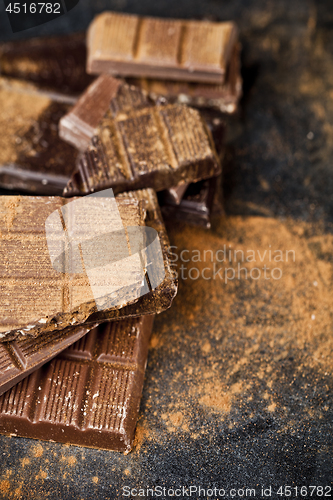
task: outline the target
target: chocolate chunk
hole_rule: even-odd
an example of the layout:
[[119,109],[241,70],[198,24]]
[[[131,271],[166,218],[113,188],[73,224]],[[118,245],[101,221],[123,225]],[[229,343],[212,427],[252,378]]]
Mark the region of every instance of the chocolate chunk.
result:
[[60,195],[75,167],[77,152],[74,148],[61,140],[58,135],[58,123],[60,119],[70,108],[67,97],[38,91],[34,85],[6,79],[0,77],[0,186],[4,188],[19,190],[40,194],[51,195]]
[[236,43],[233,49],[231,58],[227,67],[226,76],[224,83],[216,84],[212,84],[153,79],[143,78],[127,78],[126,81],[130,84],[135,85],[146,91],[153,100],[157,103],[161,103],[165,99],[170,103],[181,103],[196,107],[204,107],[213,108],[225,113],[234,113],[237,109],[238,103],[242,93],[242,81],[240,71],[240,44]]
[[49,361],[65,349],[70,346],[94,328],[94,325],[86,326],[70,327],[66,329],[46,334],[36,339],[32,338],[27,338],[15,341],[0,343],[0,395],[8,390],[31,373]]
[[[111,319],[157,313],[169,307],[177,291],[176,281],[171,270],[168,253],[169,243],[159,211],[156,195],[150,189],[118,196],[116,207],[114,198],[90,197],[68,200],[61,198],[6,196],[0,197],[0,236],[1,240],[0,279],[0,292],[2,297],[0,321],[0,340],[11,340],[20,335],[34,336],[80,324],[88,320],[89,324]],[[159,239],[146,243],[147,252],[144,257],[131,230],[146,225],[156,229]],[[157,253],[150,254],[153,248]]]
[[60,92],[75,94],[81,93],[92,81],[92,77],[86,73],[85,67],[86,63],[86,52],[85,33],[80,33],[57,37],[42,37],[4,43],[0,45],[0,71],[2,75],[32,81],[42,87]]
[[152,328],[153,316],[145,316],[139,318],[104,324],[93,330],[50,362],[33,373],[0,397],[0,433],[117,451],[128,453],[132,447],[142,391],[148,350],[148,343]]
[[180,204],[182,200],[184,195],[188,188],[190,184],[191,183],[184,183],[166,190],[161,191],[160,193],[159,200],[162,200],[163,205],[164,204],[170,204],[174,206]]
[[83,153],[78,162],[78,167],[64,191],[64,196],[72,196],[94,192],[111,187],[117,193],[124,191],[149,187],[159,191],[186,182],[193,182],[216,175],[220,172],[220,166],[211,135],[205,123],[197,110],[180,105],[152,106],[126,112],[118,112],[114,117],[111,110],[107,112],[99,126],[97,134],[93,137],[91,146]]
[[221,193],[219,187],[221,181],[220,176],[205,180],[189,184],[185,192],[180,199],[170,190],[159,192],[159,198],[161,205],[162,214],[166,221],[171,221],[178,220],[193,225],[201,226],[207,228],[211,228],[211,217],[214,212],[222,213],[222,206],[220,197]]
[[237,30],[234,23],[228,22],[187,21],[183,20],[151,18],[112,12],[105,12],[96,17],[89,28],[87,45],[88,49],[87,72],[95,74],[106,73],[123,76],[142,77],[223,84],[231,52],[237,36]]
[[130,86],[116,79],[109,75],[101,75],[87,88],[70,112],[61,118],[59,125],[59,133],[60,137],[77,148],[84,151],[89,146],[90,141],[97,132],[97,127],[109,109],[113,118],[120,113],[126,113],[133,109],[138,109],[152,105],[152,102],[145,92],[133,86]]

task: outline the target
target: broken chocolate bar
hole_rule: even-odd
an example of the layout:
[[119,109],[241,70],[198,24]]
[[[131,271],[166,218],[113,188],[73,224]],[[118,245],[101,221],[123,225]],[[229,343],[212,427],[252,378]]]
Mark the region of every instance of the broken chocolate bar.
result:
[[142,391],[148,350],[148,343],[152,328],[153,316],[145,316],[138,318],[104,324],[93,330],[49,363],[33,373],[0,397],[0,433],[110,450],[128,453],[132,447]]
[[34,85],[16,81],[0,78],[0,105],[1,109],[0,122],[0,187],[48,195],[60,195],[75,167],[77,152],[74,148],[61,140],[58,135],[58,121],[70,108],[65,96],[56,95],[38,91]]
[[0,71],[1,75],[33,81],[41,87],[59,92],[75,94],[81,93],[92,81],[92,77],[86,73],[86,52],[85,33],[71,34],[72,35],[53,37],[41,37],[3,43],[0,46]]
[[70,327],[66,329],[46,334],[36,339],[31,338],[27,338],[15,341],[0,343],[0,395],[7,391],[21,380],[53,358],[58,354],[81,338],[97,325]]
[[[159,313],[169,308],[177,292],[177,281],[175,271],[171,264],[169,252],[170,243],[161,214],[156,194],[153,190],[148,189],[119,194],[116,198],[118,200],[123,197],[136,200],[143,204],[145,215],[145,225],[153,229],[157,232],[161,246],[164,263],[164,267],[165,277],[159,286],[158,286],[139,298],[137,302],[119,309],[115,309],[111,311],[99,311],[91,315],[86,322],[90,324],[111,319],[119,319],[131,316],[137,316],[156,313]],[[153,265],[157,255],[149,256],[151,270],[148,277],[152,284],[155,280],[153,273],[157,266]]]
[[234,44],[237,37],[237,30],[234,22],[215,22],[152,18],[113,12],[104,12],[96,17],[90,26],[87,41],[88,49],[87,72],[95,74],[106,73],[123,76],[141,77],[222,84],[225,80],[227,67]]
[[221,211],[222,206],[217,198],[218,189],[218,185],[221,181],[220,176],[194,183],[189,184],[185,192],[180,199],[174,196],[176,194],[170,190],[159,192],[159,197],[162,214],[166,221],[171,221],[178,220],[193,225],[201,226],[207,228],[211,228],[211,218],[213,211]]
[[81,195],[99,191],[103,189],[112,188],[115,193],[147,187],[160,191],[185,182],[193,182],[219,174],[221,169],[210,132],[197,110],[181,105],[155,106],[126,112],[120,112],[113,116],[111,111],[107,112],[99,126],[90,146],[81,156],[76,170],[64,191],[65,196]]
[[59,125],[59,134],[62,139],[84,151],[89,146],[90,141],[97,132],[97,127],[109,109],[113,117],[120,113],[124,113],[128,112],[132,109],[138,109],[152,105],[152,102],[145,92],[133,86],[128,85],[121,81],[116,79],[109,75],[101,75],[87,88],[70,112],[61,118]]
[[[156,195],[150,190],[121,194],[116,199],[102,195],[68,200],[63,198],[4,196],[0,197],[0,236],[1,240],[0,279],[1,306],[0,327],[0,340],[12,340],[19,336],[35,336],[84,323],[87,319],[90,324],[112,319],[162,312],[169,307],[177,291],[176,281],[170,266],[168,251],[169,243],[159,211]],[[138,227],[146,225],[156,230],[150,242],[151,235],[138,233]]]
[[212,84],[151,79],[145,78],[127,78],[126,81],[130,84],[135,85],[146,91],[153,100],[157,103],[163,103],[165,98],[170,104],[176,102],[196,107],[200,107],[214,108],[224,113],[234,113],[237,109],[238,103],[242,93],[242,81],[240,73],[240,45],[236,43],[234,47],[230,61],[227,67],[225,82],[220,84]]

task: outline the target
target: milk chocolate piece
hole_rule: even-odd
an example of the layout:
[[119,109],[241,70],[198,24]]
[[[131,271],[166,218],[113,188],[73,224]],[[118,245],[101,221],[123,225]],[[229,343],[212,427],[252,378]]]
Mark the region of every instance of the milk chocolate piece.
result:
[[36,339],[32,338],[27,338],[15,341],[0,343],[0,395],[8,390],[31,373],[39,368],[82,337],[89,331],[94,328],[94,325],[86,326],[70,327],[66,329],[50,333]]
[[207,228],[211,228],[211,217],[215,203],[220,200],[216,200],[217,184],[221,181],[220,177],[213,177],[213,178],[194,183],[189,184],[185,192],[180,199],[173,192],[167,191],[163,191],[159,194],[159,198],[161,205],[162,214],[166,221],[178,220],[189,224],[201,226]]
[[[106,320],[159,312],[169,307],[177,291],[177,285],[171,269],[168,254],[169,243],[159,212],[156,195],[150,190],[124,194],[117,197],[118,212],[114,207],[114,199],[99,197],[86,197],[75,200],[53,197],[0,196],[0,236],[1,240],[0,279],[0,293],[2,298],[0,308],[0,340],[12,340],[21,335],[36,337],[41,334],[64,329],[71,325],[83,324],[87,319],[90,324]],[[151,260],[144,262],[128,232],[131,228],[146,225],[156,228],[162,249],[161,260],[164,267],[164,277],[158,286],[152,287],[154,264]],[[110,205],[111,209],[106,212],[104,208]],[[66,208],[68,201],[73,205]],[[84,211],[78,202],[83,203]]]
[[160,191],[185,182],[193,182],[216,175],[220,172],[220,166],[211,135],[204,121],[197,110],[181,105],[156,106],[113,114],[111,110],[107,112],[99,126],[97,134],[92,138],[91,144],[78,160],[78,166],[64,191],[64,196],[72,196],[90,193],[111,187],[115,193],[147,187]]
[[1,75],[33,81],[41,87],[64,93],[79,94],[92,82],[92,77],[86,73],[86,52],[85,33],[78,33],[65,36],[53,37],[41,37],[3,43],[0,46],[0,71]]
[[152,102],[145,92],[136,87],[128,85],[121,81],[116,79],[109,75],[101,75],[86,89],[70,112],[61,118],[59,125],[59,134],[62,139],[84,151],[88,147],[93,136],[97,133],[97,129],[105,114],[109,109],[113,117],[120,113],[126,113],[133,109],[138,109],[152,105]]
[[87,44],[88,48],[87,72],[95,74],[106,73],[123,76],[141,77],[220,84],[224,83],[228,61],[237,36],[237,30],[234,22],[215,22],[152,18],[113,12],[104,12],[96,17],[89,28]]
[[152,328],[153,316],[144,317],[103,324],[89,333],[46,365],[33,373],[0,397],[0,433],[25,437],[117,451],[128,453],[132,447],[142,391],[148,350],[148,343]]
[[146,91],[153,100],[157,103],[162,103],[164,98],[170,103],[181,103],[196,107],[202,107],[213,108],[225,113],[234,113],[237,109],[238,103],[242,93],[242,81],[240,71],[240,44],[236,43],[233,49],[231,58],[227,68],[225,82],[218,84],[212,84],[151,79],[145,78],[127,78],[126,81],[130,84],[135,85]]
[[6,79],[0,77],[0,187],[48,195],[60,195],[75,167],[77,152],[74,148],[61,140],[58,135],[58,121],[70,108],[67,97],[38,91],[34,85]]

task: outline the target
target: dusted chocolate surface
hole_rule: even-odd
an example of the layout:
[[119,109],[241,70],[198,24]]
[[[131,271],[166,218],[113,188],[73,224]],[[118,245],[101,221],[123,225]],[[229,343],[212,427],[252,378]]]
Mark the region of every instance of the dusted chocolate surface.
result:
[[109,75],[101,75],[85,90],[71,111],[61,118],[59,125],[59,133],[60,137],[77,148],[83,150],[87,149],[93,136],[97,133],[97,128],[106,113],[109,109],[114,118],[120,113],[126,113],[132,110],[150,106],[152,102],[145,92],[136,87],[130,86],[121,81],[116,79]]
[[202,82],[222,84],[225,78],[230,56],[237,34],[237,29],[233,22],[216,23],[203,21],[190,21],[171,19],[143,18],[133,15],[111,12],[106,12],[96,17],[90,26],[87,39],[88,50],[87,71],[94,74],[105,73],[122,76],[144,77]]
[[148,350],[148,343],[152,328],[153,315],[139,318],[104,324],[93,330],[58,356],[52,361],[33,373],[0,397],[0,433],[8,434],[61,442],[96,448],[100,448],[128,453],[132,447],[142,390]]
[[58,123],[60,119],[70,108],[68,96],[43,92],[32,84],[4,78],[0,78],[0,104],[1,108],[0,121],[0,187],[25,191],[38,194],[53,195],[60,195],[75,167],[77,153],[75,149],[60,139],[58,133]]
[[77,33],[59,37],[48,37],[34,38],[22,41],[9,42],[0,44],[0,71],[1,75],[33,81],[40,86],[60,92],[75,94],[82,92],[92,81],[92,76],[88,75],[85,70],[86,60],[86,52],[85,33]]
[[184,182],[195,181],[215,175],[220,172],[220,166],[210,133],[198,111],[181,105],[166,105],[133,110],[126,113],[118,112],[114,118],[109,111],[104,117],[98,128],[97,134],[93,137],[91,145],[79,159],[78,167],[64,191],[64,196],[72,196],[94,192],[111,187],[117,193],[123,191],[149,187],[158,191]]
[[[12,340],[17,335],[36,336],[43,333],[63,329],[71,325],[83,323],[96,310],[97,301],[88,267],[84,273],[82,268],[61,272],[52,265],[50,255],[51,248],[58,248],[57,242],[63,240],[67,233],[71,235],[75,225],[71,225],[71,214],[76,217],[74,212],[62,212],[66,222],[66,232],[55,224],[51,235],[47,237],[45,230],[45,221],[52,214],[57,215],[59,209],[63,210],[69,200],[56,197],[39,197],[1,196],[0,201],[0,227],[2,263],[0,267],[0,287],[2,299],[0,325],[0,339]],[[96,244],[92,250],[95,253],[102,243],[98,238],[102,234],[129,227],[144,225],[147,217],[150,224],[151,213],[147,216],[146,205],[154,215],[153,220],[159,233],[162,247],[165,271],[165,278],[157,288],[142,298],[144,311],[139,304],[133,309],[124,309],[124,305],[136,302],[142,291],[145,268],[141,263],[139,255],[115,262],[116,268],[112,267],[110,284],[114,282],[115,292],[110,292],[104,297],[102,288],[101,301],[106,300],[104,310],[99,309],[96,316],[105,320],[113,318],[159,312],[170,306],[177,289],[170,267],[167,253],[168,241],[163,224],[158,215],[158,207],[156,197],[152,192],[146,190],[141,192],[121,195],[116,199],[121,219],[117,211],[109,211],[107,220],[105,213],[100,211],[105,203],[103,198],[93,198],[91,205],[87,199],[87,210],[81,211],[79,215],[83,222],[89,224],[88,229],[92,239]],[[113,242],[112,253],[118,252],[119,240]],[[92,319],[89,323],[98,323],[101,319]],[[102,267],[103,275],[108,275],[106,268]],[[122,311],[117,313],[119,307]]]
[[46,334],[36,339],[29,338],[8,342],[4,342],[0,344],[0,395],[5,392],[21,380],[53,358],[59,353],[74,343],[86,334],[90,330],[94,328],[94,324],[90,326],[86,326],[70,327],[66,329]]
[[[271,484],[275,492],[282,485],[330,484],[332,479],[332,383],[332,328],[330,315],[332,291],[332,145],[333,101],[328,98],[333,74],[332,55],[333,42],[331,2],[320,2],[257,0],[231,2],[201,1],[140,2],[129,0],[124,8],[146,15],[181,17],[215,15],[220,19],[235,19],[240,28],[243,47],[244,95],[239,133],[229,140],[224,172],[227,218],[224,225],[212,225],[216,250],[230,244],[235,249],[259,249],[262,256],[270,243],[284,249],[296,249],[296,262],[289,267],[287,286],[277,280],[268,288],[269,281],[233,281],[226,287],[212,288],[210,283],[201,281],[207,294],[199,295],[199,281],[183,281],[173,307],[155,320],[135,448],[129,455],[1,436],[0,490],[4,497],[22,496],[24,500],[49,499],[123,499],[123,485],[137,488],[158,485],[169,488],[184,484],[222,486],[228,493],[231,488],[255,487]],[[212,249],[212,239],[207,240],[207,230],[179,226],[169,230],[171,244],[181,248]],[[236,394],[229,414],[201,405],[198,400],[209,403],[204,385],[213,380],[216,388],[216,375],[219,379],[220,395]],[[71,27],[85,22],[88,2],[82,0],[73,12]],[[266,410],[274,401],[276,405],[274,413]],[[213,309],[206,306],[213,296],[215,300]],[[284,247],[275,239],[281,232]],[[187,309],[185,318],[182,305],[185,301]]]
[[125,307],[108,312],[106,311],[101,311],[94,313],[88,318],[87,323],[94,323],[110,319],[118,319],[129,316],[136,316],[155,313],[158,314],[169,308],[177,293],[178,287],[178,283],[174,266],[171,261],[169,251],[170,243],[160,210],[156,194],[152,189],[146,189],[133,192],[123,193],[117,196],[117,200],[123,198],[133,199],[141,203],[145,213],[145,225],[152,228],[157,232],[161,246],[164,263],[165,276],[160,285],[139,298],[137,302]]

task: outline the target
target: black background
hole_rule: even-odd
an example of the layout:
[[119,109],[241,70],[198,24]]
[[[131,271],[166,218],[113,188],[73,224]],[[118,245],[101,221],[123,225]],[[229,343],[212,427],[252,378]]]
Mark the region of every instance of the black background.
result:
[[[333,218],[333,187],[332,138],[328,124],[333,122],[332,90],[333,86],[333,20],[332,3],[328,0],[238,0],[230,1],[206,0],[141,0],[93,1],[81,0],[73,10],[60,18],[39,27],[13,34],[5,12],[0,12],[0,37],[4,40],[85,30],[96,13],[106,9],[167,17],[202,18],[236,21],[241,31],[244,95],[239,116],[230,129],[224,171],[224,191],[227,215],[289,217],[296,221],[305,221],[314,230],[331,235]],[[197,347],[209,334],[208,317],[199,319],[195,330],[183,324],[185,343],[171,327],[177,323],[179,312],[176,305],[156,319],[155,332],[170,325],[167,341],[161,349],[151,348],[141,409],[141,420],[160,433],[160,442],[146,441],[140,449],[125,457],[119,454],[43,443],[44,454],[22,467],[22,458],[29,456],[36,443],[29,440],[0,437],[0,462],[2,479],[9,478],[13,485],[24,484],[22,498],[60,498],[64,499],[121,498],[121,487],[127,484],[135,486],[198,484],[204,486],[245,487],[272,484],[276,490],[279,485],[331,484],[333,464],[332,405],[332,377],[329,372],[323,378],[313,369],[299,374],[296,367],[305,354],[295,350],[283,366],[279,366],[282,382],[274,388],[289,409],[297,423],[295,434],[283,431],[290,417],[282,414],[267,415],[254,400],[251,416],[242,415],[231,432],[217,417],[193,407],[193,423],[206,431],[200,439],[182,439],[163,428],[159,417],[168,406],[171,398],[178,399],[187,389],[182,375],[176,385],[170,382],[175,373],[184,373],[185,367],[195,359],[200,363],[206,363]],[[321,82],[321,91],[300,95],[299,84],[305,74]],[[315,401],[318,406],[328,405],[330,409],[321,420],[305,418],[306,411]],[[272,151],[267,147],[273,131],[279,135],[279,148]],[[227,349],[234,353],[242,349],[240,341],[236,336]],[[274,357],[267,344],[263,349],[263,356]],[[314,113],[315,105],[324,110],[321,117]],[[71,456],[76,456],[76,466],[71,468],[69,464]],[[301,380],[308,383],[309,389],[303,392]],[[41,480],[40,472],[47,469],[47,477]],[[321,257],[332,263],[332,254]],[[314,137],[310,142],[306,136],[312,131]],[[219,349],[216,345],[216,362],[219,362]],[[97,484],[92,481],[94,476],[99,478]],[[319,43],[322,51],[315,50]]]

